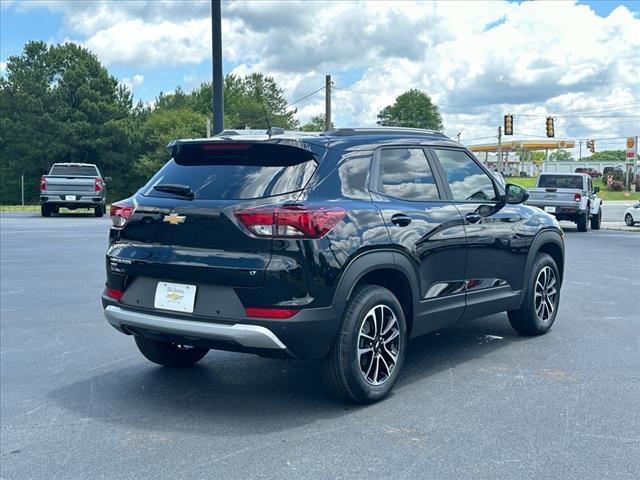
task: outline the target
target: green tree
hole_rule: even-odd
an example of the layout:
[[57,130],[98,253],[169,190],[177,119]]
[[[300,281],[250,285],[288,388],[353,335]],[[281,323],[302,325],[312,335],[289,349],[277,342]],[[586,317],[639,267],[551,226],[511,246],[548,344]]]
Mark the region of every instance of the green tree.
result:
[[609,162],[624,163],[626,160],[626,154],[625,150],[603,150],[605,151],[600,151],[593,154],[589,157],[583,158],[583,161],[598,162]]
[[49,46],[42,42],[28,42],[21,54],[9,57],[7,64],[7,76],[0,79],[0,128],[2,132],[0,143],[0,157],[2,172],[0,182],[1,202],[17,202],[20,198],[20,175],[25,174],[25,195],[27,201],[35,201],[38,196],[38,177],[47,172],[51,164],[57,162],[85,162],[96,163],[105,176],[115,176],[116,172],[126,171],[131,152],[128,132],[132,103],[131,94],[101,65],[96,56],[82,47],[71,43]]
[[[305,124],[301,127],[301,131],[310,132],[321,132],[325,130],[326,118],[324,113],[319,115],[315,115]],[[331,123],[331,128],[334,128],[334,122]]]
[[204,137],[206,133],[206,124],[207,116],[200,112],[196,112],[188,108],[182,107],[178,108],[157,108],[149,113],[140,126],[140,135],[141,139],[140,149],[142,153],[136,160],[133,166],[132,177],[138,186],[144,183],[169,159],[169,155],[165,148],[170,140],[180,138],[191,138]]
[[394,126],[431,129],[439,131],[443,130],[442,118],[438,108],[432,101],[429,95],[425,92],[416,89],[412,89],[396,97],[395,102],[381,110],[378,115],[378,124],[385,126]]
[[573,159],[572,153],[566,150],[556,150],[549,155],[549,160],[552,161],[572,161]]

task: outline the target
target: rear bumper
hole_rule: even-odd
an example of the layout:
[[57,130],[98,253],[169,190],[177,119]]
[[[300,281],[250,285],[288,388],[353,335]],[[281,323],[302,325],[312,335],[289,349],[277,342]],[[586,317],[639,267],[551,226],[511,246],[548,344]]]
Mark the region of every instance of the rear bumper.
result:
[[[50,205],[61,205],[84,206],[97,206],[105,203],[105,196],[83,193],[71,193],[67,194],[61,193],[45,193],[40,196],[40,203]],[[68,199],[66,197],[74,197]]]
[[289,358],[312,360],[324,358],[332,345],[338,328],[339,316],[335,307],[325,308],[303,309],[290,319],[274,320],[253,319],[249,318],[240,321],[226,318],[214,319],[193,316],[189,318],[163,311],[141,311],[121,306],[112,299],[103,296],[104,313],[109,324],[122,333],[139,335],[163,341],[169,341],[212,349],[251,353],[266,357]]
[[147,314],[124,309],[116,306],[109,306],[104,310],[107,321],[118,330],[130,327],[189,337],[190,336],[205,339],[234,342],[246,348],[267,349],[278,349],[283,350],[287,348],[271,331],[264,327],[252,325],[235,324],[231,325],[199,322]]

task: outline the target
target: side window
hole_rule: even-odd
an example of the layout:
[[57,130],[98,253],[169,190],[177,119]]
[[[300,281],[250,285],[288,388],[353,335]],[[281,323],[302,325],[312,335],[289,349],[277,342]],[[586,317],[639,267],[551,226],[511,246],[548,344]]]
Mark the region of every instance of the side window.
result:
[[487,173],[471,158],[463,151],[456,150],[434,149],[436,155],[441,164],[452,193],[453,201],[495,201],[499,199],[494,186],[493,182]]
[[413,201],[438,200],[440,198],[436,183],[429,164],[423,150],[418,148],[395,148],[381,150],[378,163],[378,175],[377,190],[381,193],[395,198]]

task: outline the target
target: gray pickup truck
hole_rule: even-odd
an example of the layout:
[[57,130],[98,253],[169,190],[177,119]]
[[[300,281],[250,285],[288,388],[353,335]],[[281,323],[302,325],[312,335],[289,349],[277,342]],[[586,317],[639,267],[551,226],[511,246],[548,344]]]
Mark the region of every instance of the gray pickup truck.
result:
[[41,216],[48,217],[53,213],[58,213],[61,207],[72,209],[85,208],[93,209],[96,217],[101,217],[105,214],[106,200],[106,194],[105,181],[110,179],[109,177],[103,178],[96,165],[83,163],[55,163],[51,168],[49,174],[41,177],[40,192]]
[[559,220],[568,220],[576,223],[579,232],[586,232],[590,226],[593,230],[600,229],[602,216],[602,200],[598,197],[599,187],[592,187],[592,179],[589,175],[582,173],[542,173],[538,179],[536,188],[529,189],[529,197],[526,203],[540,208],[553,215]]

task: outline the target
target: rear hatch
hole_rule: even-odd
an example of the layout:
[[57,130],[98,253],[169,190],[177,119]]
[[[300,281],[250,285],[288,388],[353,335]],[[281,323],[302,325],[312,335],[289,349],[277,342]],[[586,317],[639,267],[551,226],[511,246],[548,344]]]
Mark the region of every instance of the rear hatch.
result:
[[117,271],[128,275],[170,279],[192,283],[203,283],[232,286],[260,286],[264,281],[264,275],[272,253],[272,239],[252,237],[234,215],[235,210],[292,202],[314,173],[317,164],[313,152],[302,147],[263,142],[255,143],[217,142],[184,146],[174,150],[174,156],[136,195],[134,212],[108,253],[111,264]]
[[91,165],[68,165],[61,164],[53,166],[49,175],[45,176],[46,182],[45,186],[47,194],[66,193],[93,193],[95,190],[95,179],[99,177],[96,167]]
[[539,178],[538,187],[530,190],[530,199],[527,203],[535,205],[550,205],[564,207],[576,208],[579,204],[582,196],[586,194],[583,190],[583,177],[574,175],[543,175]]

